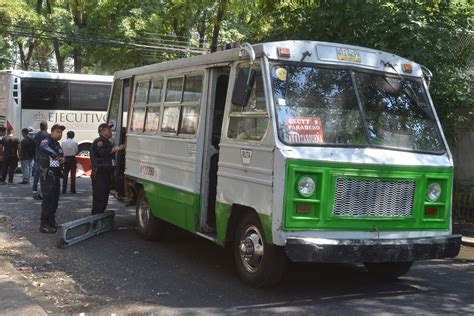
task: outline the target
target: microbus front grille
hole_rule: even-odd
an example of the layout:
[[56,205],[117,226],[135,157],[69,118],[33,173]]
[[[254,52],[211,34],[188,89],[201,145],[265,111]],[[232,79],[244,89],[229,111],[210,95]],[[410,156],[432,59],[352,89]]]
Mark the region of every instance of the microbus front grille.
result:
[[411,180],[377,180],[355,179],[337,178],[336,185],[336,190],[334,200],[333,214],[336,216],[344,216],[355,217],[359,216],[370,217],[407,217],[412,215],[412,211],[415,191],[415,181]]
[[6,127],[6,123],[7,121],[5,116],[1,116],[0,114],[0,126]]

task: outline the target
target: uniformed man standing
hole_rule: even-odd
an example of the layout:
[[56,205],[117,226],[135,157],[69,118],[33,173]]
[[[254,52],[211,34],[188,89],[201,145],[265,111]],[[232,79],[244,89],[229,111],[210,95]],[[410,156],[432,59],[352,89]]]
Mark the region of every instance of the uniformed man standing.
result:
[[91,175],[92,182],[93,198],[91,215],[103,213],[107,207],[111,183],[111,179],[115,166],[115,153],[125,149],[125,144],[115,147],[113,145],[109,140],[112,136],[111,128],[114,126],[104,123],[100,124],[98,129],[99,137],[95,139],[92,145],[91,151],[92,177]]
[[43,197],[42,206],[40,232],[45,233],[56,233],[58,225],[55,220],[55,216],[58,205],[60,193],[60,180],[62,175],[61,166],[64,162],[63,151],[58,141],[62,138],[62,133],[65,127],[56,123],[51,129],[51,134],[40,142],[38,157],[40,169],[40,177],[41,189]]

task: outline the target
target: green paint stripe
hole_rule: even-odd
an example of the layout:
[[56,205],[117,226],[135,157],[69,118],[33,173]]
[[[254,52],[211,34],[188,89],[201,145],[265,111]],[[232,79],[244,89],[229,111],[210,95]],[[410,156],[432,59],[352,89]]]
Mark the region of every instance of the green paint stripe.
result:
[[142,184],[148,199],[151,206],[153,215],[175,225],[191,232],[196,232],[199,215],[200,205],[200,194],[195,194],[179,189],[149,181],[144,180],[136,181]]

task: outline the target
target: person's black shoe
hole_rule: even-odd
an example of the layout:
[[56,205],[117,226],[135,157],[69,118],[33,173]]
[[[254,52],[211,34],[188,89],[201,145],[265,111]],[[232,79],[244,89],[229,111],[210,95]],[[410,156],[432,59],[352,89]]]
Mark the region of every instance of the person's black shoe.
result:
[[25,181],[21,181],[23,182],[19,182],[18,184],[29,184],[29,182]]
[[53,225],[49,226],[55,228],[57,230],[59,228],[59,224],[55,221],[54,221]]
[[57,229],[53,227],[51,227],[47,225],[41,225],[39,231],[42,233],[52,234],[56,233]]
[[77,194],[77,192],[75,191],[71,191],[71,194]]

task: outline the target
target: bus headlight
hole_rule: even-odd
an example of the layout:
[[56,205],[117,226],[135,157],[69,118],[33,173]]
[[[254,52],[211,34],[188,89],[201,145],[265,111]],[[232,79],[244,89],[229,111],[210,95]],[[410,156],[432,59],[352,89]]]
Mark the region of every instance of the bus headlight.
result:
[[298,184],[298,190],[300,194],[304,197],[308,197],[312,195],[314,193],[316,186],[314,181],[311,177],[307,176],[304,176],[299,179]]
[[432,201],[430,202],[435,202],[440,198],[442,191],[440,184],[436,183],[432,183],[428,186],[426,196],[427,200]]

